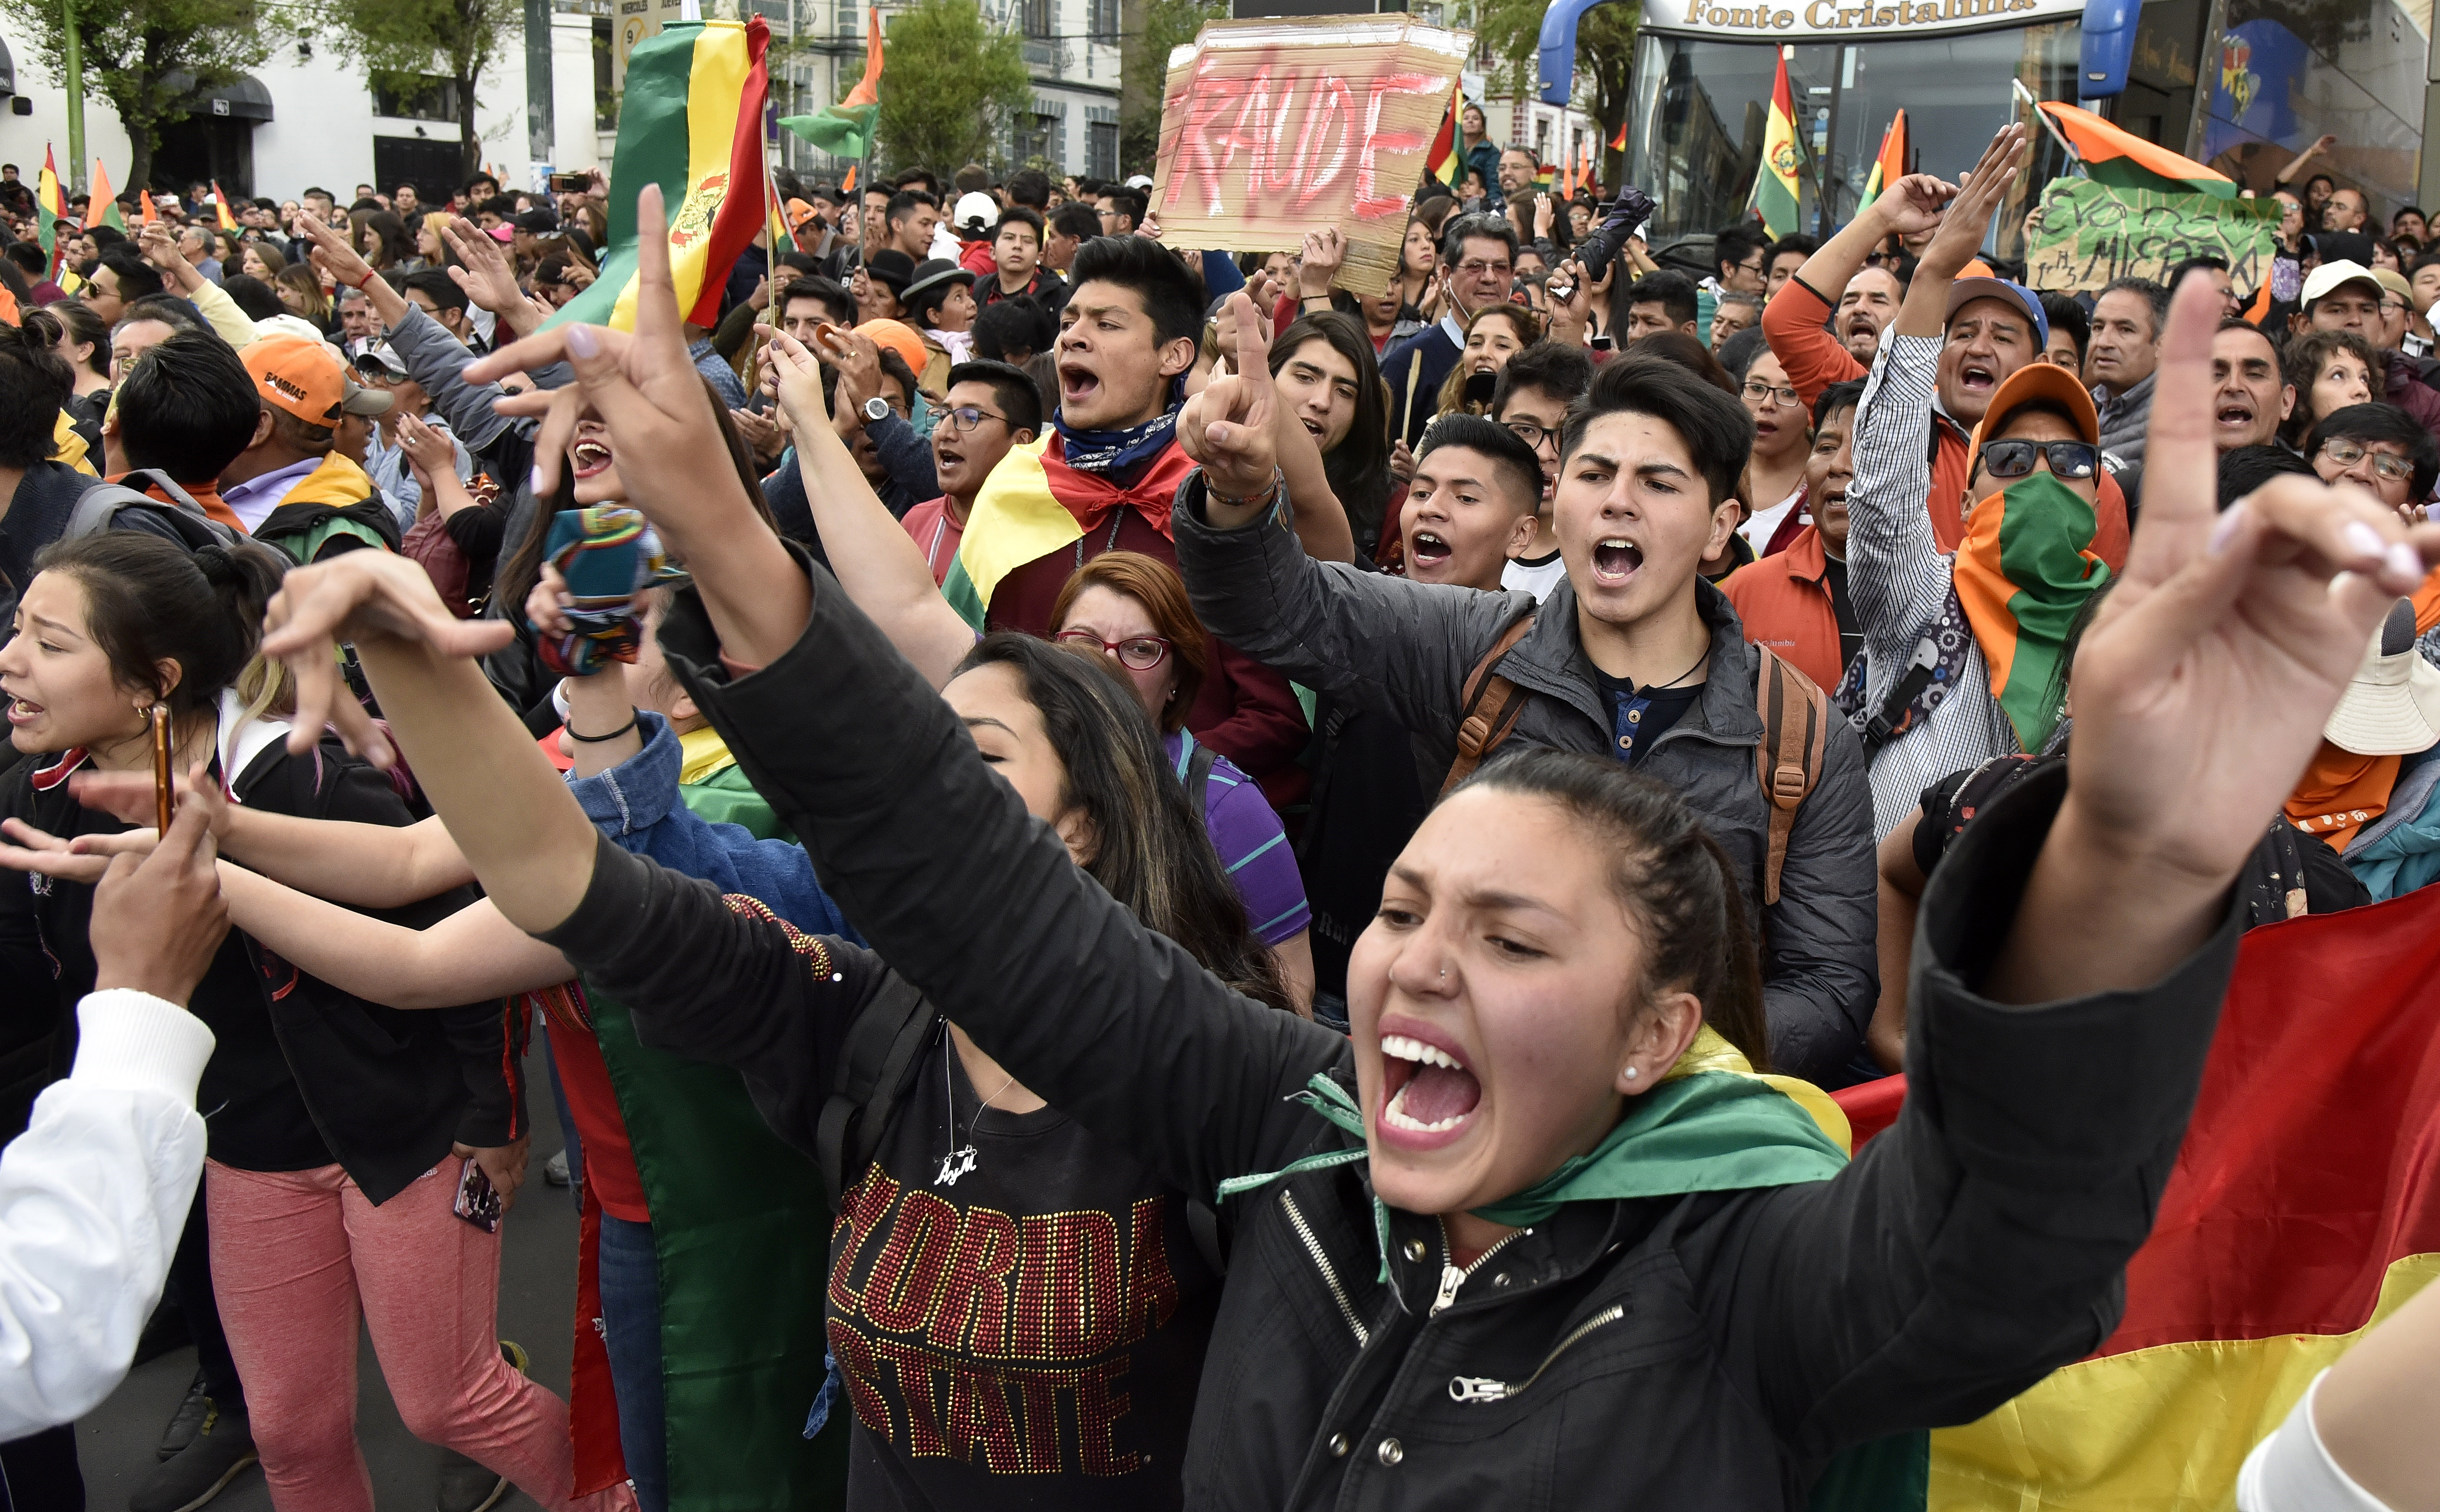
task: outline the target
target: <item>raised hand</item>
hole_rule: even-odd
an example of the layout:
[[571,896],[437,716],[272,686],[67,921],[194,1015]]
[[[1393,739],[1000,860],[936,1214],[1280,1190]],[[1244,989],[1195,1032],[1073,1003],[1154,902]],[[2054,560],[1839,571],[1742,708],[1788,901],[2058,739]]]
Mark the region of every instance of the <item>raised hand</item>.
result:
[[1297,275],[1300,298],[1320,298],[1329,296],[1346,258],[1347,242],[1336,225],[1326,225],[1319,229],[1304,233]]
[[441,227],[441,234],[461,265],[449,270],[452,278],[475,304],[500,316],[511,316],[524,306],[525,298],[500,244],[463,217],[452,219]]
[[2394,599],[2412,591],[2440,556],[2440,526],[2409,527],[2363,489],[2283,475],[2223,513],[2216,511],[2210,350],[2220,297],[2207,278],[2190,276],[2174,297],[2151,413],[2144,505],[2125,573],[2078,649],[2071,684],[2075,719],[2069,791],[1994,976],[2002,999],[2036,1002],[2155,980],[2207,934],[2233,880],[2317,748],[2323,728]]
[[351,244],[349,237],[311,216],[300,216],[298,224],[313,244],[312,262],[337,281],[352,287],[361,287],[375,272]]
[[1910,236],[1936,229],[1941,223],[1944,211],[1958,192],[1958,187],[1930,174],[1911,174],[1900,179],[1876,198],[1866,213],[1875,216],[1885,232]]
[[291,570],[267,609],[261,654],[287,664],[296,682],[296,711],[286,744],[294,756],[311,750],[326,724],[337,731],[347,748],[378,768],[388,768],[393,758],[389,746],[338,673],[341,642],[391,641],[422,644],[441,657],[475,657],[500,649],[514,638],[514,628],[503,620],[459,620],[451,614],[419,562],[387,552],[359,551]]
[[397,421],[397,440],[412,462],[423,472],[430,475],[455,471],[455,448],[447,435],[414,415],[402,415]]
[[1226,308],[1235,317],[1237,370],[1213,380],[1183,405],[1175,424],[1179,442],[1190,456],[1201,465],[1216,504],[1229,499],[1251,501],[1269,492],[1277,466],[1271,426],[1278,397],[1267,364],[1268,326],[1242,293],[1231,295]]
[[2022,124],[2009,124],[1997,132],[1975,168],[1959,186],[1921,259],[1922,271],[1935,278],[1951,277],[1975,257],[1988,230],[1990,219],[2013,180],[2027,150],[2027,130]]

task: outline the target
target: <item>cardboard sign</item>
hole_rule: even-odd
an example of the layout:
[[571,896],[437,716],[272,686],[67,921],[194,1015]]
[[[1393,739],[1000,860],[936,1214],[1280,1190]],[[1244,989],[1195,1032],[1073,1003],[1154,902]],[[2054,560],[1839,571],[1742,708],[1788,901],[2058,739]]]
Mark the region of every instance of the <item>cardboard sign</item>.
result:
[[2067,292],[2098,291],[2114,278],[2130,276],[2164,282],[2168,270],[2189,258],[2211,254],[2226,259],[2234,286],[2243,293],[2257,289],[2269,279],[2281,205],[2273,199],[2250,200],[2112,187],[2088,180],[2053,180],[2026,226],[2027,282],[2035,289]]
[[1360,294],[1383,294],[1396,274],[1408,206],[1425,169],[1426,156],[1471,46],[1471,37],[1382,14],[1213,23],[1170,56],[1151,208],[1170,246],[1259,252],[1297,248],[1307,231],[1335,223],[1350,242],[1346,263],[1337,283]]

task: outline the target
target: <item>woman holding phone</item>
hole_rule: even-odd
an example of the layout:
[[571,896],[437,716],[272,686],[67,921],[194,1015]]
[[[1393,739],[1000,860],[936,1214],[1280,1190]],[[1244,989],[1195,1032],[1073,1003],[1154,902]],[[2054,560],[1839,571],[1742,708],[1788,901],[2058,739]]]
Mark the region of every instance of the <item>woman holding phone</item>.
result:
[[[422,1015],[396,1013],[330,987],[232,931],[190,1004],[218,1041],[203,1077],[199,1105],[211,1110],[205,1180],[215,1294],[247,1398],[245,1414],[278,1506],[320,1512],[371,1512],[371,1485],[353,1435],[357,1317],[368,1325],[392,1396],[411,1432],[475,1458],[550,1508],[625,1505],[626,1501],[575,1496],[566,1404],[504,1361],[494,1330],[498,1260],[497,1218],[522,1183],[528,1135],[508,1021],[495,1002]],[[391,782],[330,742],[289,753],[285,684],[255,655],[263,608],[280,580],[278,561],[249,542],[189,552],[163,539],[121,530],[64,541],[43,553],[0,654],[0,685],[20,762],[0,792],[11,837],[114,832],[118,823],[74,801],[66,779],[83,768],[150,774],[156,768],[153,707],[166,706],[168,756],[182,771],[201,762],[237,803],[269,812],[398,826],[409,816]],[[92,887],[57,879],[9,876],[0,887],[0,970],[24,1016],[51,1024],[55,1069],[72,1058],[75,1022],[63,1010],[91,987],[95,967],[85,934]],[[385,916],[402,923],[426,923],[469,900],[464,887]]]

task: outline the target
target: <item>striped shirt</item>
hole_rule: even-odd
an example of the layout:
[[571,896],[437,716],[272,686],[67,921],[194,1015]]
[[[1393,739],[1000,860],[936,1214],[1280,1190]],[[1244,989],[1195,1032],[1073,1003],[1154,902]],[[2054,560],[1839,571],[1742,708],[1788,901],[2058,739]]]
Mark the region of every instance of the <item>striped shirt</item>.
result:
[[[1207,831],[1246,909],[1251,932],[1266,945],[1276,947],[1307,931],[1312,916],[1292,847],[1287,844],[1281,821],[1257,786],[1228,758],[1216,755],[1203,793]],[[1186,780],[1195,747],[1192,734],[1182,730],[1167,737],[1163,744],[1177,778]]]
[[[1953,590],[1954,558],[1939,550],[1927,510],[1932,417],[1941,338],[1886,333],[1860,403],[1855,444],[1855,473],[1849,488],[1848,584],[1863,637],[1865,710],[1878,710],[1908,666],[1925,631],[1939,618]],[[1988,666],[1979,646],[1966,648],[1958,685],[1924,720],[1873,755],[1870,770],[1876,834],[1885,834],[1916,808],[1925,790],[1949,774],[2019,750],[2013,726],[1990,689]]]

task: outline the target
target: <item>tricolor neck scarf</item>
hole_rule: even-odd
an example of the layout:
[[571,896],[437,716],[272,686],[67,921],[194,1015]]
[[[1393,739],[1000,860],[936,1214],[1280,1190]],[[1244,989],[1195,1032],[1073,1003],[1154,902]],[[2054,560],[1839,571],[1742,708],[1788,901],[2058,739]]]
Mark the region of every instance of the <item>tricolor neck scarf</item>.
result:
[[[1621,1122],[1589,1152],[1569,1158],[1540,1183],[1472,1212],[1474,1216],[1514,1228],[1544,1223],[1566,1204],[1750,1189],[1830,1180],[1847,1164],[1847,1152],[1825,1130],[1814,1106],[1835,1107],[1808,1083],[1754,1075],[1742,1056],[1707,1025],[1661,1086],[1627,1100]],[[1303,1156],[1276,1172],[1234,1178],[1220,1183],[1218,1201],[1268,1184],[1284,1176],[1368,1160],[1363,1115],[1353,1093],[1327,1074],[1317,1074],[1294,1098],[1358,1141],[1357,1146]],[[1372,1204],[1384,1280],[1388,1279],[1389,1224],[1387,1207],[1375,1196]]]
[[1162,452],[1173,440],[1176,418],[1183,401],[1182,381],[1173,384],[1166,408],[1154,418],[1134,426],[1104,430],[1086,430],[1070,427],[1062,415],[1055,413],[1051,423],[1062,439],[1064,463],[1076,471],[1121,475]]
[[2068,630],[2085,602],[2109,578],[2109,568],[2092,549],[2097,529],[2096,507],[2046,470],[2037,470],[1975,507],[1954,560],[1953,590],[1987,664],[1990,690],[2016,730],[2022,751],[2040,751],[2058,719],[2058,705],[2053,692]]

